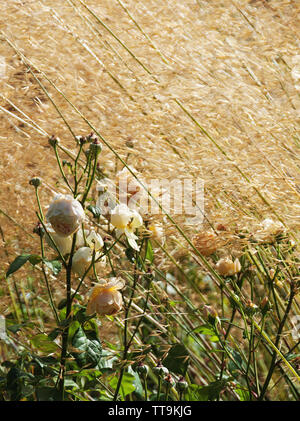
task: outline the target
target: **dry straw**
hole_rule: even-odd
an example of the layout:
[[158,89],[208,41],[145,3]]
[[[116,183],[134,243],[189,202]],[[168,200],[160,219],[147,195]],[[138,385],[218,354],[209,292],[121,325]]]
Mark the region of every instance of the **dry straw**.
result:
[[[277,215],[296,236],[299,225],[299,90],[293,69],[295,58],[299,53],[297,18],[300,12],[300,5],[292,1],[267,2],[257,1],[190,1],[170,0],[163,3],[157,0],[137,1],[58,1],[21,2],[16,0],[0,4],[0,22],[3,33],[0,44],[0,56],[5,58],[5,71],[0,80],[0,209],[0,223],[6,239],[12,239],[7,245],[8,253],[18,253],[33,242],[17,224],[28,230],[35,220],[32,190],[27,181],[34,176],[42,177],[45,188],[41,193],[42,202],[47,203],[55,190],[65,191],[56,185],[58,174],[46,138],[53,133],[62,139],[62,145],[72,153],[74,144],[69,128],[75,135],[86,134],[88,127],[44,78],[40,78],[57,109],[5,38],[12,42],[39,70],[44,72],[66,96],[93,124],[127,163],[137,169],[144,179],[198,177],[205,182],[205,229],[212,229],[220,222],[226,226],[226,235],[242,230],[250,234],[265,217]],[[111,175],[122,168],[108,148],[104,148],[100,166]],[[186,226],[186,233],[196,234],[193,226]],[[184,223],[184,217],[176,217],[176,221]],[[6,254],[1,252],[0,258],[6,261]],[[167,227],[176,236],[175,228]]]

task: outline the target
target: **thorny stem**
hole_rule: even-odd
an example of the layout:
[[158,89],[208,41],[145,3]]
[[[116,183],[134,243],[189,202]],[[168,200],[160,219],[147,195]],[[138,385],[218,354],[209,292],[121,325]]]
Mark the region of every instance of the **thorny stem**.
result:
[[43,221],[38,213],[36,211],[37,218],[38,216],[39,221],[42,225],[45,232],[49,237],[51,242],[53,245],[60,258],[63,263],[64,267],[67,268],[67,265],[65,260],[57,246],[54,240],[51,235],[47,230],[47,229]]
[[72,263],[76,242],[76,232],[73,236],[71,252],[67,266],[66,281],[66,325],[64,328],[62,335],[62,347],[60,363],[60,370],[58,388],[61,402],[64,400],[64,385],[66,365],[67,350],[68,346],[69,326],[71,310],[72,301],[71,292],[71,275]]
[[134,276],[134,280],[131,295],[129,299],[128,306],[127,304],[125,313],[124,332],[124,341],[123,339],[124,344],[123,359],[122,357],[123,363],[123,365],[120,371],[120,373],[113,400],[116,401],[118,397],[119,389],[120,391],[121,384],[125,369],[124,364],[126,360],[129,347],[127,342],[128,320],[130,310],[133,299],[135,292],[136,287],[138,278],[139,278],[137,274],[136,268],[135,266]]
[[56,308],[54,303],[52,294],[49,283],[47,275],[45,269],[44,261],[45,257],[43,239],[41,235],[40,237],[40,243],[42,258],[42,270],[44,277],[48,293],[50,301],[50,304],[54,314],[57,324],[59,324],[59,319]]
[[[128,321],[129,314],[136,288],[139,277],[136,266],[135,265],[134,272],[134,277],[132,291],[129,300],[128,304],[126,307],[125,315],[124,330],[124,346],[123,359],[123,363],[125,363],[127,356],[128,351],[133,339],[134,339],[136,332],[137,334],[137,329],[135,329],[135,330],[131,337],[129,341],[127,343]],[[125,368],[124,364],[121,369],[113,400],[115,401],[117,400],[119,391],[124,373]],[[136,252],[135,261],[137,262],[139,259],[139,251]],[[140,249],[141,250],[143,245],[144,244],[141,244]]]
[[62,167],[60,159],[58,153],[57,149],[57,145],[54,145],[54,149],[58,165],[62,176],[65,182],[73,194],[73,190],[66,176]]
[[42,220],[44,220],[44,217],[40,202],[38,192],[38,187],[35,186],[35,191],[36,199],[37,201],[40,214]]
[[74,191],[74,196],[76,199],[78,186],[79,184],[79,180],[77,178],[77,174],[78,162],[83,146],[84,145],[80,144],[78,153],[75,160],[74,167],[74,184],[75,182]]
[[143,375],[144,393],[145,391],[145,401],[149,400],[148,399],[148,395],[147,384],[146,375]]
[[159,401],[160,399],[161,383],[161,376],[159,376],[158,383],[157,397],[156,400]]
[[[287,305],[285,313],[280,323],[277,334],[276,339],[274,344],[277,349],[281,338],[281,334],[286,321],[290,310],[292,305],[293,299],[295,295],[295,291],[292,285],[291,286],[290,294],[289,298],[288,305]],[[261,394],[259,398],[259,400],[263,400],[264,397],[271,379],[276,365],[276,360],[277,354],[274,350],[268,374],[264,384],[262,388]]]
[[86,185],[86,189],[83,197],[81,201],[82,206],[83,205],[87,197],[89,192],[92,185],[93,179],[94,181],[97,165],[97,152],[95,152],[95,155],[93,168],[91,177],[90,178],[91,165],[89,165],[89,169],[87,181]]

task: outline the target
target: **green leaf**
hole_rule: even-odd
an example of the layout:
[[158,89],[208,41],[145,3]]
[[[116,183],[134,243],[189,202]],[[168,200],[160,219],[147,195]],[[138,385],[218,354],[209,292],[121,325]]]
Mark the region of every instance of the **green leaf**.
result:
[[83,329],[80,326],[75,333],[72,340],[72,346],[78,350],[72,353],[72,354],[76,360],[77,364],[81,367],[95,367],[99,362],[101,358],[102,354],[102,347],[100,342],[95,335],[90,334],[87,336]]
[[30,392],[27,387],[26,389],[25,381],[33,378],[32,374],[24,372],[17,367],[15,366],[11,368],[7,374],[6,380],[7,390],[9,391],[10,395],[10,399],[13,401],[19,401],[23,396],[22,391],[24,388],[24,392],[27,396],[28,391],[30,394]]
[[135,261],[135,251],[130,247],[128,247],[125,251],[126,257],[128,258],[129,262],[134,263]]
[[58,350],[59,346],[48,337],[47,335],[43,334],[38,334],[30,339],[31,342],[33,346],[42,351],[49,354],[54,352]]
[[18,270],[21,267],[28,261],[31,255],[29,254],[25,254],[18,256],[11,264],[8,270],[6,273],[6,277],[7,277]]
[[222,381],[217,381],[213,382],[206,386],[201,386],[193,384],[189,385],[189,387],[185,395],[185,400],[190,401],[211,401],[216,400],[219,396],[219,395],[222,390],[226,386],[227,380],[220,380]]
[[32,254],[24,254],[17,256],[13,262],[11,264],[8,269],[6,273],[6,277],[7,277],[15,272],[19,269],[28,261],[30,261],[31,264],[34,265],[38,263],[42,260],[40,256],[35,254],[31,255]]
[[62,268],[62,263],[57,260],[50,261],[46,260],[44,260],[45,265],[52,271],[54,275],[58,275]]
[[71,379],[65,378],[64,385],[65,385],[65,389],[68,390],[79,389],[79,387],[77,383]]
[[250,394],[248,390],[244,388],[243,388],[240,386],[238,386],[235,390],[236,392],[239,396],[241,401],[249,401],[250,399]]
[[101,209],[99,207],[91,205],[90,204],[87,208],[93,215],[93,217],[98,219],[101,215]]
[[152,264],[154,259],[154,254],[152,246],[150,240],[148,240],[147,243],[145,255],[145,260],[148,260],[149,263]]
[[141,382],[139,374],[137,372],[133,370],[131,366],[129,366],[128,369],[128,373],[134,376],[135,380],[134,380],[133,384],[135,387],[135,393],[136,393],[142,397],[144,392],[143,391],[143,386]]
[[76,377],[78,378],[82,377],[86,377],[87,380],[92,381],[97,379],[102,375],[102,371],[96,369],[92,369],[92,368],[90,369],[83,369],[79,371],[76,373]]
[[205,324],[198,327],[193,330],[194,333],[199,333],[201,334],[210,336],[210,341],[214,342],[218,342],[219,340],[218,336],[217,336],[215,331],[213,327],[212,326],[208,324]]
[[68,339],[71,344],[74,336],[80,326],[80,324],[79,322],[75,320],[70,323],[69,328]]
[[[124,373],[121,384],[120,389],[120,393],[123,399],[128,395],[133,392],[134,392],[136,388],[135,383],[135,376],[129,373]],[[110,382],[110,386],[114,389],[116,389],[118,381],[118,376],[114,376]]]
[[42,260],[41,256],[40,256],[36,254],[32,254],[31,256],[30,254],[29,261],[33,266],[41,262]]
[[229,348],[227,349],[231,350],[231,355],[234,361],[230,360],[228,364],[228,369],[232,375],[232,376],[236,377],[244,370],[246,370],[246,365],[241,356],[238,352]]
[[169,371],[175,374],[181,375],[185,375],[188,367],[189,361],[189,354],[185,346],[181,344],[177,344],[173,346],[172,346],[169,351],[167,356],[163,361],[163,365],[169,369]]

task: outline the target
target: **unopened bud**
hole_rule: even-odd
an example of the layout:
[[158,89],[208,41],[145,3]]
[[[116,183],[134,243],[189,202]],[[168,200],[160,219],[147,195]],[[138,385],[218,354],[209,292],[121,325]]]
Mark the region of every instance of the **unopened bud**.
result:
[[262,301],[260,303],[260,309],[262,313],[262,314],[266,314],[271,308],[271,304],[268,298],[269,297],[264,297]]
[[163,381],[166,386],[169,387],[169,388],[174,386],[175,384],[175,382],[173,378],[170,374],[168,374],[164,377]]
[[32,178],[29,182],[29,184],[37,188],[38,187],[41,185],[41,179],[37,177]]
[[176,384],[176,388],[178,392],[182,392],[184,391],[188,388],[188,384],[186,380],[185,381],[184,377],[180,377]]
[[258,306],[254,304],[251,300],[247,300],[245,307],[245,312],[248,316],[252,316],[253,315],[257,312],[258,308]]
[[37,234],[38,236],[43,237],[44,233],[45,233],[43,227],[41,223],[40,222],[38,223],[37,224],[33,230],[33,233]]
[[86,138],[87,142],[91,142],[90,143],[94,141],[95,140],[97,140],[97,138],[95,134],[96,133],[91,132],[90,134],[86,136]]
[[241,265],[238,258],[236,258],[234,262],[229,258],[222,258],[217,262],[216,267],[217,270],[219,274],[225,277],[232,276],[236,274],[241,271]]
[[153,372],[159,377],[167,376],[169,374],[169,370],[160,363],[162,362],[158,362],[157,366],[153,368]]
[[53,135],[49,138],[48,143],[51,145],[49,146],[56,147],[59,142],[59,138],[58,138]]
[[128,138],[125,143],[125,145],[129,148],[134,148],[135,144],[135,140],[133,138],[129,137]]
[[98,138],[95,138],[93,142],[91,143],[90,148],[90,152],[93,154],[94,158],[96,154],[96,157],[102,150],[102,145]]
[[76,136],[76,141],[79,146],[82,145],[83,145],[88,142],[87,138],[84,136]]
[[216,311],[212,306],[204,305],[203,305],[202,309],[202,313],[205,318],[212,317],[212,318],[216,318],[218,315]]
[[149,367],[143,363],[141,362],[140,362],[137,367],[136,370],[141,376],[146,377],[148,375]]
[[203,305],[201,310],[204,317],[211,325],[214,325],[219,322],[218,314],[214,307],[206,305]]

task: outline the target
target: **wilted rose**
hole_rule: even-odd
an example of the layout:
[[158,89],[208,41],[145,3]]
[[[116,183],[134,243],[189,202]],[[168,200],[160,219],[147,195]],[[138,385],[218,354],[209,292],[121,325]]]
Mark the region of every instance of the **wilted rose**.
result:
[[193,241],[193,243],[195,247],[202,255],[207,257],[214,253],[217,249],[219,245],[218,242],[218,238],[216,234],[210,231],[203,231],[205,232],[201,232],[194,236]]

